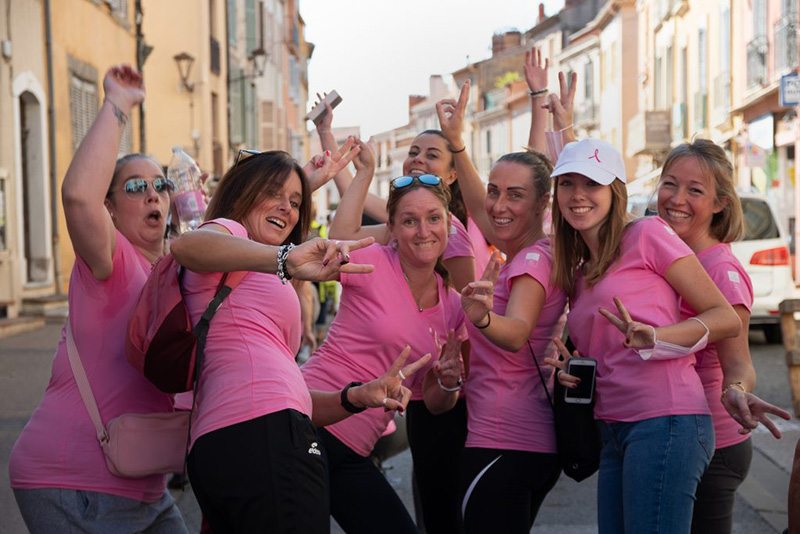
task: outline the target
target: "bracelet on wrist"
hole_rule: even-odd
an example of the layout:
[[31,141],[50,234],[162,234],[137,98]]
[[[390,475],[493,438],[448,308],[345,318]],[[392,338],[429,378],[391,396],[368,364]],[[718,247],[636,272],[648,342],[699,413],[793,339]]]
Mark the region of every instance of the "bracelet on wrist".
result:
[[479,329],[484,329],[488,328],[491,323],[491,311],[488,311],[486,315],[487,321],[485,325],[483,325],[473,324]]
[[452,148],[449,148],[449,151],[452,153],[450,154],[455,154],[463,152],[466,150],[466,145],[464,145],[461,149],[457,150],[453,150]]
[[573,128],[574,124],[569,124],[570,125],[566,126],[565,127],[560,129],[559,132],[563,132],[572,128]]
[[463,384],[463,378],[459,377],[456,387],[450,388],[444,385],[440,376],[437,380],[440,387],[443,390],[450,393],[455,392],[461,391]]
[[533,90],[529,90],[528,94],[532,97],[534,97],[546,95],[549,91],[547,88],[540,88],[542,89]]
[[731,388],[735,388],[740,390],[744,393],[748,393],[747,392],[742,381],[737,381],[729,384],[724,387],[721,394],[721,399],[725,399],[724,398],[726,394]]
[[283,285],[293,278],[288,272],[287,263],[288,253],[296,246],[291,243],[279,247],[277,261],[277,275]]
[[346,385],[341,392],[340,397],[341,404],[344,409],[350,413],[357,414],[363,412],[367,408],[366,406],[360,407],[356,406],[349,401],[347,397],[347,393],[351,387],[355,387],[363,385],[363,382],[353,381]]

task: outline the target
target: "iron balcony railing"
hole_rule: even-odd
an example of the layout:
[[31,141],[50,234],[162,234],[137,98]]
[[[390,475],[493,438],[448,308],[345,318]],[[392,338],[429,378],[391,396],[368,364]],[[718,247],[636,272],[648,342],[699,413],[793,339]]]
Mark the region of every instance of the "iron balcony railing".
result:
[[774,26],[775,58],[775,71],[778,72],[796,67],[798,63],[797,15],[795,14],[784,15]]
[[753,88],[764,84],[767,77],[767,48],[768,48],[766,36],[757,36],[747,44],[747,84],[748,88]]

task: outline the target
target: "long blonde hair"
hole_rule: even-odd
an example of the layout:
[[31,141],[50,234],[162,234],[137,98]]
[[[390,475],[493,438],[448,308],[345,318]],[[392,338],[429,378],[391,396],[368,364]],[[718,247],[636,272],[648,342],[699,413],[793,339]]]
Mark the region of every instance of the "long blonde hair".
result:
[[716,200],[723,208],[720,212],[713,214],[709,229],[709,234],[721,242],[728,243],[740,239],[744,232],[743,212],[740,200],[736,192],[733,176],[733,167],[724,150],[713,142],[706,139],[696,139],[690,143],[683,143],[674,148],[667,157],[662,169],[662,179],[672,165],[682,158],[691,157],[696,158],[705,174],[712,176],[716,192]]
[[[552,247],[554,256],[553,283],[564,290],[570,296],[574,295],[576,270],[590,258],[590,251],[579,232],[572,227],[561,214],[558,203],[558,177],[555,181],[552,211],[553,230]],[[627,214],[627,187],[621,180],[614,180],[610,186],[612,194],[611,207],[599,230],[600,247],[598,256],[585,274],[586,286],[591,287],[600,281],[609,267],[619,256],[622,237],[629,221]]]

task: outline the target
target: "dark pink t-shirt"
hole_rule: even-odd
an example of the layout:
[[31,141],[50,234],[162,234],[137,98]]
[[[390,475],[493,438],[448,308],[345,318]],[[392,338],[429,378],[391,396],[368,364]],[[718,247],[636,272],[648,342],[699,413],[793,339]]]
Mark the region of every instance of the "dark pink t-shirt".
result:
[[[433,335],[434,330],[443,343],[450,328],[457,333],[463,329],[464,318],[459,295],[453,290],[444,287],[442,280],[438,275],[439,301],[436,306],[419,312],[410,290],[404,278],[397,251],[392,246],[375,245],[350,253],[354,263],[374,264],[375,272],[365,275],[340,275],[343,290],[339,310],[324,343],[301,369],[309,390],[339,390],[351,381],[368,381],[383,375],[407,344],[412,348],[406,364],[413,362],[429,352],[434,356],[429,363],[403,383],[412,390],[414,400],[422,400],[422,380],[438,356]],[[393,416],[393,412],[385,412],[380,409],[371,409],[325,428],[351,449],[362,456],[368,456]]]
[[[485,337],[480,329],[468,322],[471,348],[470,359],[469,393],[467,397],[468,427],[467,447],[502,449],[547,453],[557,453],[552,409],[539,376],[528,344],[516,352],[509,352],[495,345]],[[518,252],[512,260],[503,265],[495,287],[493,311],[498,315],[505,314],[514,281],[524,276],[530,276],[545,289],[545,302],[536,325],[531,333],[529,340],[546,381],[552,373],[552,368],[546,365],[543,360],[556,354],[553,337],[560,337],[564,329],[566,298],[564,292],[550,283],[552,260],[549,240],[545,239]]]
[[[312,411],[311,397],[294,359],[300,345],[302,331],[299,301],[292,285],[282,284],[276,275],[251,271],[233,290],[220,307],[210,324],[206,345],[197,401],[197,416],[192,429],[192,443],[201,436],[218,429],[287,409],[294,409],[311,417]],[[197,322],[216,292],[222,273],[198,273],[187,269],[183,282],[183,292],[193,324]],[[226,219],[216,219],[206,222],[222,225],[235,236],[248,239],[247,231],[240,223]]]
[[[723,374],[718,355],[717,345],[712,343],[696,354],[696,371],[703,384],[707,400],[713,419],[717,449],[732,446],[747,440],[750,434],[741,435],[738,431],[741,427],[727,412],[720,401],[723,384]],[[730,243],[719,243],[698,253],[697,257],[715,284],[732,306],[743,305],[749,312],[753,302],[753,289],[749,276],[731,251]],[[697,315],[687,302],[681,299],[681,318],[687,318]]]
[[[103,281],[97,280],[86,263],[78,255],[71,274],[69,296],[69,310],[74,338],[104,425],[123,413],[151,413],[172,411],[172,397],[159,391],[126,361],[124,349],[129,317],[152,266],[121,233],[117,232],[111,277]],[[157,475],[136,479],[118,478],[109,472],[95,430],[79,392],[68,360],[65,331],[62,335],[55,354],[50,381],[42,399],[12,450],[9,468],[11,488],[18,489],[58,488],[100,492],[147,502],[157,501],[165,493],[165,476]]]
[[661,218],[649,217],[632,222],[627,228],[622,239],[620,255],[597,284],[587,290],[582,274],[576,273],[576,292],[570,303],[568,323],[570,337],[581,355],[598,359],[596,391],[595,418],[606,421],[632,422],[668,415],[710,414],[701,382],[694,368],[695,355],[669,360],[644,360],[632,349],[624,347],[624,334],[598,312],[601,307],[616,313],[613,297],[619,297],[634,320],[658,327],[674,324],[681,320],[678,294],[664,277],[671,265],[677,260],[692,254],[691,250]]
[[473,245],[470,236],[462,223],[456,216],[451,214],[451,226],[446,248],[443,254],[443,259],[446,260],[457,257],[474,257]]

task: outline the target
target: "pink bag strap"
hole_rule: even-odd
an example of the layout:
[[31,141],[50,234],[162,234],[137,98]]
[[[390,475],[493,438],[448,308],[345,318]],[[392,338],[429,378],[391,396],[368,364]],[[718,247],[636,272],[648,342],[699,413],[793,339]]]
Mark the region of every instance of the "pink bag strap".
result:
[[97,437],[101,444],[106,443],[109,438],[108,434],[102,422],[96,402],[90,385],[79,355],[74,339],[70,321],[68,317],[66,325],[66,331],[67,351],[70,365],[78,387],[80,394],[97,433]]

